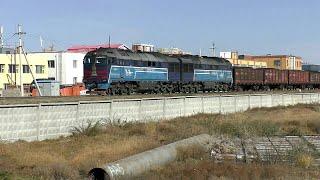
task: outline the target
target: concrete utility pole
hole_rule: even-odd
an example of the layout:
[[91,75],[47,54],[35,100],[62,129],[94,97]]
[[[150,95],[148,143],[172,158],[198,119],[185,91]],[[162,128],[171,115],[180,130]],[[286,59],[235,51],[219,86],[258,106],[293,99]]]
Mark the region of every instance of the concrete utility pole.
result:
[[0,29],[0,48],[3,48],[4,46],[3,33],[4,33],[3,26],[1,26]]
[[19,37],[19,44],[18,48],[19,58],[19,68],[20,82],[20,86],[21,96],[24,96],[24,90],[22,76],[23,70],[23,66],[22,61],[21,54],[23,50],[23,45],[22,36],[26,34],[25,32],[22,32],[22,25],[19,24],[18,27],[18,32],[16,33]]

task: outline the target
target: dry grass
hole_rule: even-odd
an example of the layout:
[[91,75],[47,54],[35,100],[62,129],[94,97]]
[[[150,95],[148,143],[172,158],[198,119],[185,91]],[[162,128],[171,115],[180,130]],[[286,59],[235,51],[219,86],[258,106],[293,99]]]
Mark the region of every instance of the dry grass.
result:
[[[78,133],[70,137],[31,143],[21,141],[14,143],[6,144],[4,143],[0,144],[0,179],[8,178],[15,179],[23,178],[50,179],[77,179],[85,177],[88,171],[95,166],[110,162],[153,148],[178,140],[203,133],[216,134],[223,134],[231,136],[248,137],[254,136],[273,135],[319,134],[320,122],[320,111],[318,105],[313,105],[307,106],[299,105],[292,107],[264,108],[251,110],[246,112],[227,115],[219,115],[201,114],[189,117],[175,119],[170,121],[166,121],[145,123],[134,123],[122,125],[109,125],[105,127],[87,135],[82,135]],[[165,179],[169,178],[178,179],[183,179],[189,175],[195,179],[207,179],[218,177],[226,178],[251,177],[266,177],[270,178],[275,177],[280,173],[291,173],[291,167],[272,165],[253,165],[213,164],[210,160],[206,160],[201,154],[203,150],[193,148],[194,151],[188,152],[183,151],[180,160],[170,165],[168,169],[164,169],[157,171],[163,175],[154,177],[147,173],[146,178]],[[300,172],[299,167],[296,172]],[[305,160],[308,158],[301,158]]]
[[202,160],[188,159],[182,162],[175,162],[165,167],[149,172],[138,177],[135,179],[148,179],[152,180],[165,179],[175,179],[179,180],[184,179],[200,180],[215,179],[235,179],[246,180],[250,179],[254,180],[259,179],[319,179],[320,173],[315,169],[307,169],[280,164],[269,165],[257,164],[243,164],[230,162],[214,163],[210,160]]

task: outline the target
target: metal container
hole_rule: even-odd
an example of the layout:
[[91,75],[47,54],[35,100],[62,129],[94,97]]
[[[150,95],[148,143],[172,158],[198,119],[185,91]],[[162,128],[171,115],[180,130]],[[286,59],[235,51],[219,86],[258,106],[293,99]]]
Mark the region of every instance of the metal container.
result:
[[42,94],[42,96],[60,96],[60,82],[51,80],[47,80],[49,81],[44,81],[38,82],[39,88]]
[[258,69],[243,67],[235,67],[234,70],[234,84],[237,85],[246,85],[259,84],[263,84],[263,76],[264,74],[263,69]]
[[281,84],[287,84],[288,82],[288,71],[286,70],[273,69],[269,68],[271,69],[264,69],[264,84],[268,85]]
[[309,72],[307,71],[294,70],[290,70],[288,71],[289,75],[288,73],[289,80],[289,84],[308,84],[309,82]]

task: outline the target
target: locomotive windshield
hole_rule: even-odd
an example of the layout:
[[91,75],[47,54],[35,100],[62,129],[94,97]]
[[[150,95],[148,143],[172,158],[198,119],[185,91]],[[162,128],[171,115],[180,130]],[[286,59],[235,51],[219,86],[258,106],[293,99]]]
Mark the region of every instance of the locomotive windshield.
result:
[[84,58],[84,64],[92,64],[93,63],[93,59],[95,58],[87,56]]

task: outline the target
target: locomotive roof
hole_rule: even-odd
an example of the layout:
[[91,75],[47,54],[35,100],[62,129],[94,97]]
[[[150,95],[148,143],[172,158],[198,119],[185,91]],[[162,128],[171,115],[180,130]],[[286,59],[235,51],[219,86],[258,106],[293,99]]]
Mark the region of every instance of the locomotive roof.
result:
[[231,66],[231,63],[227,60],[223,58],[215,57],[207,57],[205,56],[201,57],[197,55],[172,55],[172,56],[159,53],[160,52],[133,52],[129,50],[116,49],[106,48],[101,48],[94,51],[90,52],[87,54],[97,53],[97,56],[107,56],[113,58],[121,59],[149,61],[162,62],[173,62],[178,63],[182,60],[182,63],[203,64],[214,65],[220,65]]

